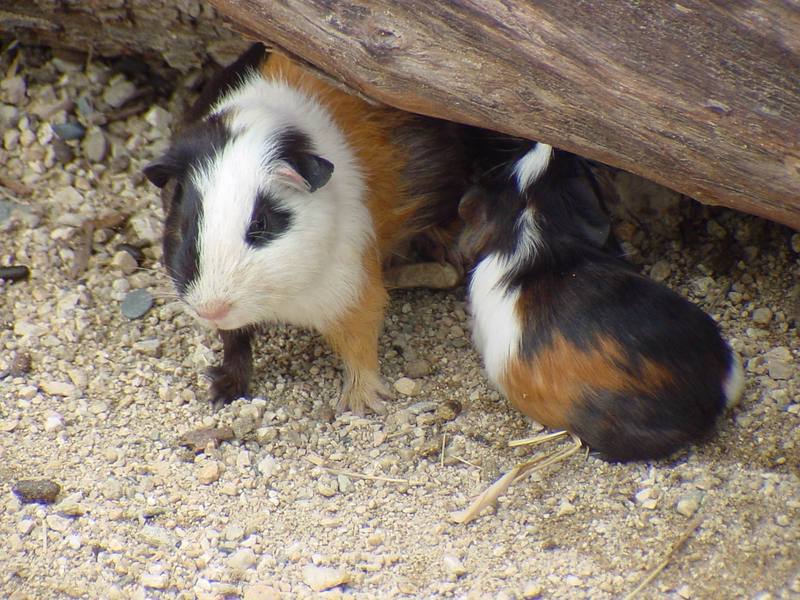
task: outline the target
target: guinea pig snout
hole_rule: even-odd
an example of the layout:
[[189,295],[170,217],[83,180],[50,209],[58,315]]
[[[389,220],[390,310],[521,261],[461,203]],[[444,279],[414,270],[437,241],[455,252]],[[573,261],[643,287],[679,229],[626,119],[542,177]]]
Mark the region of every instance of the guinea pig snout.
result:
[[209,321],[216,322],[223,320],[230,312],[232,303],[220,300],[214,300],[205,303],[195,308],[197,315],[201,318]]

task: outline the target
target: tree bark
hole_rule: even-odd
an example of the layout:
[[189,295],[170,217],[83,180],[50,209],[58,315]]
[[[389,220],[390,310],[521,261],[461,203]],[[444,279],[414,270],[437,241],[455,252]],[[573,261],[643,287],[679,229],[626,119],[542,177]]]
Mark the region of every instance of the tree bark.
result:
[[476,125],[542,141],[644,176],[703,202],[728,206],[800,228],[800,8],[794,0],[688,0],[644,3],[636,0],[599,0],[590,3],[567,0],[432,0],[211,0],[246,35],[276,44],[366,95],[399,108]]

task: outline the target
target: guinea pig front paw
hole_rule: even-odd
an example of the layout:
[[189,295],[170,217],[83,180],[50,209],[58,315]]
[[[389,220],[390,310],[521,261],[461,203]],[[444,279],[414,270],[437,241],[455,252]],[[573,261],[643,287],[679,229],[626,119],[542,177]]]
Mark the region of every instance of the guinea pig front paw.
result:
[[344,387],[341,395],[336,405],[336,413],[340,414],[349,410],[359,416],[365,415],[367,410],[377,414],[386,414],[386,409],[381,397],[389,397],[390,393],[377,374],[369,373],[350,373],[346,375]]
[[248,382],[242,378],[238,370],[227,368],[223,365],[209,368],[207,373],[211,380],[209,391],[210,400],[213,408],[217,410],[236,399],[246,396],[248,391]]

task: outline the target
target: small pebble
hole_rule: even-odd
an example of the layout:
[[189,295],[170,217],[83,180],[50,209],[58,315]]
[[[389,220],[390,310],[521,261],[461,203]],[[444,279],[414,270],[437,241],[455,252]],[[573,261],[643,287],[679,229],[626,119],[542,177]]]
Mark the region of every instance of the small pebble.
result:
[[244,588],[243,600],[281,600],[282,596],[280,591],[269,585],[258,583],[256,584],[249,585]]
[[30,271],[27,266],[19,265],[13,265],[11,266],[0,267],[0,280],[15,282],[26,280],[30,277]]
[[149,311],[153,304],[153,297],[147,290],[141,289],[137,289],[128,293],[122,302],[121,307],[122,314],[126,317],[131,320],[140,318]]
[[122,76],[115,76],[109,83],[104,92],[102,97],[104,102],[113,108],[119,108],[131,99],[137,92],[136,86]]
[[134,351],[150,356],[157,356],[160,354],[161,340],[157,338],[149,338],[151,339],[140,340],[134,343],[133,346]]
[[430,364],[425,359],[417,359],[415,360],[409,361],[405,364],[404,369],[405,374],[410,378],[420,378],[429,375],[431,372]]
[[218,461],[214,460],[210,460],[200,468],[197,475],[199,483],[207,485],[218,481],[221,475],[221,469]]
[[666,280],[670,275],[672,270],[672,266],[667,260],[662,260],[655,263],[652,268],[650,274],[652,279],[658,282],[662,282]]
[[222,442],[234,439],[234,432],[230,427],[224,426],[222,427],[211,427],[203,428],[185,433],[179,438],[178,443],[191,449],[196,452],[201,452],[205,450],[208,445],[212,443],[218,446]]
[[242,548],[233,553],[227,560],[228,566],[233,569],[243,571],[252,567],[256,562],[256,556],[253,551],[248,548]]
[[702,491],[697,490],[690,492],[679,499],[676,504],[676,511],[680,514],[686,517],[690,517],[694,515],[700,507],[704,494]]
[[445,572],[450,579],[456,579],[467,573],[467,571],[462,562],[459,558],[451,554],[445,554],[443,557],[443,564]]
[[783,346],[774,348],[765,354],[769,374],[772,379],[785,380],[792,378],[796,373],[798,368],[793,355],[788,347]]
[[59,484],[49,480],[23,480],[14,485],[12,490],[23,503],[42,503],[49,504],[55,501],[61,489]]
[[44,518],[49,528],[55,531],[60,532],[64,532],[68,530],[70,526],[71,521],[69,519],[57,514],[51,514]]
[[91,163],[98,163],[102,162],[106,155],[108,145],[105,134],[99,127],[91,127],[82,140],[81,147],[84,155]]
[[17,531],[23,535],[27,535],[34,529],[35,525],[35,521],[29,518],[25,518],[18,522],[17,527]]
[[64,422],[63,418],[60,414],[56,413],[51,413],[47,418],[45,422],[44,427],[45,432],[49,433],[53,433],[64,429]]
[[577,511],[576,507],[568,501],[562,501],[559,505],[556,514],[558,516],[566,516],[575,514]]
[[87,512],[81,501],[83,500],[83,493],[79,491],[72,494],[64,498],[55,506],[55,510],[61,515],[75,517],[81,516]]
[[769,308],[763,307],[757,309],[753,311],[752,316],[752,320],[756,323],[762,325],[767,325],[772,320],[773,314],[772,310]]
[[346,583],[350,580],[346,571],[340,568],[325,567],[314,565],[308,565],[302,568],[302,577],[304,582],[315,592],[320,592]]
[[139,535],[139,538],[148,545],[154,548],[172,548],[177,544],[171,532],[159,526],[148,525],[143,527]]
[[166,589],[168,582],[168,574],[164,573],[160,574],[143,573],[139,580],[142,586],[154,589]]
[[52,124],[51,127],[54,133],[62,140],[67,141],[81,139],[85,135],[86,131],[84,127],[79,123],[71,121],[67,121],[69,122]]
[[394,382],[394,389],[401,394],[408,396],[413,396],[419,393],[420,387],[416,381],[407,377],[402,377]]
[[111,266],[120,270],[126,275],[129,275],[135,272],[138,268],[138,264],[136,260],[128,251],[121,250],[116,252],[111,261]]
[[526,600],[532,600],[537,598],[541,596],[542,592],[542,588],[539,583],[534,581],[530,581],[525,584],[522,590],[522,597]]

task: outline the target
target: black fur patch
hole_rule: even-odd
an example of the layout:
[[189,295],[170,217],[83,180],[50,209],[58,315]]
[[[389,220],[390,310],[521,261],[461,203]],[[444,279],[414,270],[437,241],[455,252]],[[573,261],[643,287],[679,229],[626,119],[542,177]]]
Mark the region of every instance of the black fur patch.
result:
[[329,181],[335,166],[327,160],[316,155],[309,136],[296,128],[288,128],[278,137],[278,147],[276,158],[285,162],[289,165],[307,182],[312,193],[323,186]]
[[147,168],[155,170],[170,183],[162,188],[162,199],[166,214],[163,247],[164,264],[179,293],[184,294],[189,285],[197,276],[199,222],[202,217],[203,206],[201,196],[193,182],[191,175],[194,169],[201,168],[219,154],[232,136],[219,116],[215,116],[184,130],[167,153]]
[[293,225],[293,212],[280,207],[275,200],[267,194],[259,193],[254,206],[250,224],[245,237],[247,243],[254,247],[263,247],[283,234]]

